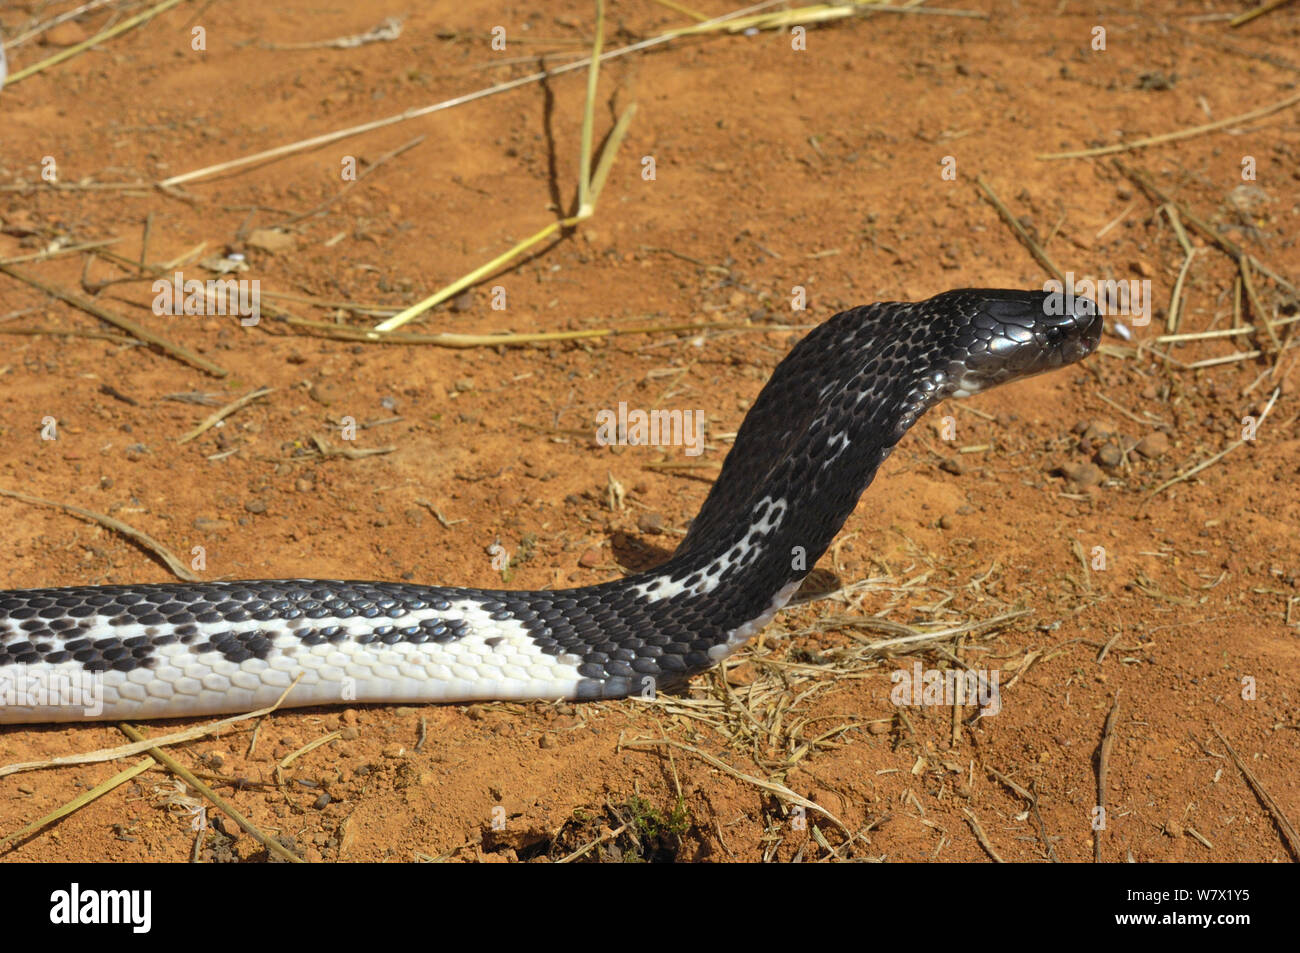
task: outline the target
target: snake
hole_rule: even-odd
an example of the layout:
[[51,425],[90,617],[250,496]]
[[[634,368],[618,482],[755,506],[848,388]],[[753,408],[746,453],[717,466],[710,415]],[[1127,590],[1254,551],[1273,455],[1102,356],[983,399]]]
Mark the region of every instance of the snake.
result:
[[747,412],[706,498],[671,557],[654,569],[583,587],[532,591],[431,586],[398,582],[295,579],[80,586],[0,591],[0,724],[192,717],[282,707],[396,703],[615,699],[676,689],[731,654],[783,608],[827,549],[886,459],[924,412],[939,402],[1075,363],[1098,348],[1103,322],[1093,301],[1050,291],[957,289],[917,302],[881,302],[841,311],[813,329],[779,362]]

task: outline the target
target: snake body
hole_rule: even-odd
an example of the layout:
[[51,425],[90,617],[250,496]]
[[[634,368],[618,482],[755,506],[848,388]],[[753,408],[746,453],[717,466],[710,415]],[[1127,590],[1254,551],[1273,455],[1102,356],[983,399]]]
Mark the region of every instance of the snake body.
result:
[[948,292],[919,303],[879,303],[838,313],[806,336],[777,367],[744,419],[718,477],[677,552],[657,569],[598,585],[564,590],[513,591],[332,580],[293,580],[97,586],[0,591],[0,723],[179,717],[252,710],[272,704],[290,687],[284,706],[374,702],[442,702],[495,699],[614,699],[672,686],[718,662],[766,624],[822,555],[885,459],[920,415],[937,401],[1076,362],[1097,347],[1102,321],[1086,298],[1067,308],[1049,293],[969,289]]

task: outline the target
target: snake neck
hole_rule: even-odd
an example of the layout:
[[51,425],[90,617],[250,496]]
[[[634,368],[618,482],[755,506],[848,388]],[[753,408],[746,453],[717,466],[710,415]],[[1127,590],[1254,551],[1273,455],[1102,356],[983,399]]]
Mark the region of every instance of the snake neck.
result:
[[902,435],[938,396],[925,386],[927,367],[921,366],[916,374],[880,374],[880,334],[861,334],[865,308],[839,315],[816,329],[779,365],[749,411],[718,477],[678,551],[662,567],[614,583],[658,624],[688,615],[696,644],[707,647],[708,664],[718,661],[760,628],[784,605],[828,548]]

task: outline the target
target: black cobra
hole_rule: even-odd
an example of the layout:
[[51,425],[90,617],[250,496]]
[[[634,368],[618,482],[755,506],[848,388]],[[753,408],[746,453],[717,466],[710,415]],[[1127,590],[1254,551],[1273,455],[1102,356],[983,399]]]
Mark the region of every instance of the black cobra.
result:
[[681,682],[724,657],[770,620],[827,548],[886,458],[924,411],[940,400],[1071,364],[1097,348],[1102,324],[1091,302],[1039,292],[971,289],[952,291],[918,303],[879,303],[839,313],[802,339],[777,367],[745,418],[719,475],[677,553],[658,569],[602,584],[556,591],[497,591],[372,582],[292,580],[0,590],[0,722],[162,717],[246,710],[274,702],[292,684],[284,705],[379,701],[452,701],[495,698],[617,698]]

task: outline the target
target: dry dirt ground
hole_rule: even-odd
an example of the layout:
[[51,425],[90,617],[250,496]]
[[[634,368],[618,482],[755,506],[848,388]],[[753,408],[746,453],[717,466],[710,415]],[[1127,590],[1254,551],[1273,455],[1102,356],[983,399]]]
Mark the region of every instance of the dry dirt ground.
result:
[[[25,258],[0,277],[0,487],[108,513],[185,556],[202,546],[208,578],[346,577],[521,588],[587,585],[655,564],[679,541],[764,378],[802,332],[847,306],[968,286],[1041,287],[1047,275],[976,185],[980,176],[1059,267],[1081,278],[1149,280],[1154,312],[1083,365],[938,408],[903,441],[792,608],[725,666],[653,701],[285,710],[170,749],[258,826],[313,861],[582,859],[1068,861],[1103,861],[1295,860],[1284,828],[1300,819],[1300,593],[1295,290],[1300,197],[1300,109],[1293,107],[1111,156],[1046,160],[1040,154],[1132,141],[1250,113],[1297,96],[1300,6],[1286,6],[1235,29],[1233,1],[1157,2],[1102,16],[1079,2],[957,1],[980,16],[884,13],[809,27],[801,45],[788,30],[688,37],[605,64],[595,110],[596,148],[629,103],[638,106],[591,221],[543,242],[405,330],[432,333],[663,330],[527,346],[462,349],[346,338],[458,278],[574,209],[586,71],[160,190],[158,180],[461,95],[583,54],[595,23],[590,3],[271,4],[190,1],[0,91],[0,261]],[[65,818],[0,846],[3,860],[257,860],[267,851],[216,811],[196,844],[193,791],[154,768]],[[168,580],[168,568],[121,534],[53,508],[0,498],[4,588]],[[262,319],[154,314],[153,269],[203,279],[234,253],[261,284]],[[135,762],[136,758],[0,777],[0,838],[9,836]],[[618,406],[702,410],[708,448],[599,446],[595,414]],[[914,667],[996,672],[1002,710],[891,703],[891,674]],[[123,744],[114,724],[0,728],[0,765]],[[13,73],[147,6],[114,1],[8,50]],[[610,6],[606,46],[620,47],[691,21],[667,5],[631,0]],[[93,302],[216,365],[210,374],[14,276],[18,274]],[[0,8],[0,29],[10,40],[75,4],[29,0]],[[274,389],[186,444],[178,440],[214,409],[263,386]],[[398,38],[340,47],[319,42],[368,32],[389,16],[404,18]],[[1179,333],[1244,330],[1215,337],[1160,342],[1180,278]],[[1255,255],[1250,302],[1220,237]],[[883,647],[878,642],[936,629],[958,633]],[[1178,205],[1172,218],[1137,175]],[[1093,830],[1104,781],[1105,830]]]

